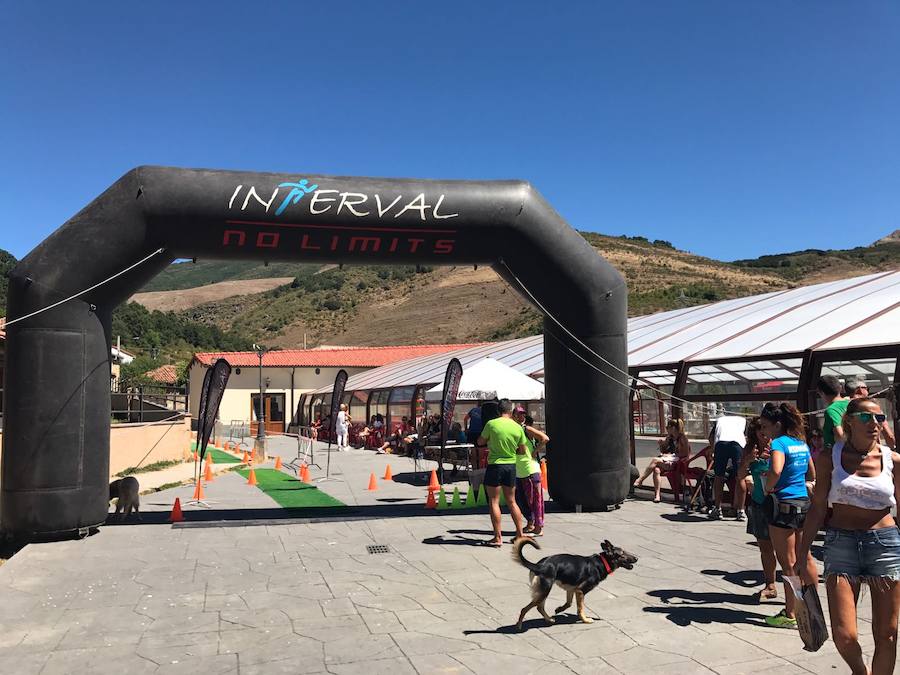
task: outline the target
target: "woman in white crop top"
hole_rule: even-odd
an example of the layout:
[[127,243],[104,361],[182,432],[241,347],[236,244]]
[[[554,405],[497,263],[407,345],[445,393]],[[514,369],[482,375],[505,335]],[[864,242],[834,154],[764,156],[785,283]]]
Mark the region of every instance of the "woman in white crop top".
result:
[[[808,552],[820,527],[825,523],[829,505],[833,508],[827,524],[824,551],[826,586],[831,617],[832,637],[839,652],[855,675],[894,673],[900,594],[900,534],[890,510],[896,505],[900,488],[900,470],[894,472],[894,466],[900,466],[900,455],[878,442],[885,417],[877,403],[868,397],[851,400],[843,419],[844,442],[837,443],[831,451],[822,452],[816,462],[817,479],[810,509],[804,526],[801,553]],[[872,626],[875,648],[871,671],[867,669],[859,644],[856,607],[861,583],[869,584],[872,601]],[[804,584],[816,583],[805,569],[797,569]]]

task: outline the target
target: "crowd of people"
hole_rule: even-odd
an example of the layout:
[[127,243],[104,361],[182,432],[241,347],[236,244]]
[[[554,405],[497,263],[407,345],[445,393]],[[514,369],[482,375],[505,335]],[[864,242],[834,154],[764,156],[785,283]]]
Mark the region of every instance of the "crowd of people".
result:
[[[722,520],[724,485],[731,485],[734,520],[746,522],[746,531],[758,542],[764,583],[758,600],[777,599],[776,566],[784,576],[799,577],[804,586],[818,587],[819,575],[810,550],[824,527],[824,577],[834,644],[854,675],[892,673],[895,664],[900,592],[900,531],[894,515],[900,494],[900,457],[894,450],[895,440],[883,411],[862,380],[851,379],[842,386],[837,377],[826,375],[817,380],[817,392],[824,405],[822,430],[807,426],[802,413],[791,403],[767,403],[755,417],[724,414],[715,420],[710,435],[710,467],[714,476],[714,501],[708,513],[709,520]],[[691,455],[682,419],[669,420],[659,453],[635,482],[636,487],[653,475],[656,503],[660,497],[660,476]],[[867,585],[871,595],[874,656],[870,667],[865,664],[859,642],[857,607],[861,587]],[[795,595],[785,580],[783,610],[765,619],[768,625],[781,628],[797,628]]]

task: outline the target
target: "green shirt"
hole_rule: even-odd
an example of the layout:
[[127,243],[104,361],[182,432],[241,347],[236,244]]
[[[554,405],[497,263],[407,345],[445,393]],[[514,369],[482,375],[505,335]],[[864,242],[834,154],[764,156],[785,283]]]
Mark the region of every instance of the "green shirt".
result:
[[540,473],[540,464],[534,459],[533,454],[535,450],[533,440],[528,438],[526,433],[527,442],[526,443],[526,453],[523,455],[516,455],[516,477],[524,479],[536,473]]
[[501,417],[489,421],[484,427],[480,436],[486,441],[489,449],[488,464],[516,464],[517,448],[521,445],[527,445],[527,440],[523,428],[511,418]]
[[840,425],[849,403],[849,399],[843,400],[836,400],[826,408],[824,415],[823,434],[824,444],[826,449],[830,449],[835,445],[834,428]]

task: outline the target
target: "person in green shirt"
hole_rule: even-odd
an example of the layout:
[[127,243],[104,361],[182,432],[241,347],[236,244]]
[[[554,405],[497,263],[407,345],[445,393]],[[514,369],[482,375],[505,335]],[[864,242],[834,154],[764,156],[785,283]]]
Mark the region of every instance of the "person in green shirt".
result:
[[550,439],[545,433],[534,427],[534,421],[527,413],[526,408],[517,405],[513,414],[513,419],[523,427],[528,441],[526,455],[517,455],[516,472],[516,497],[518,505],[526,524],[523,531],[536,537],[543,535],[544,517],[544,508],[543,491],[541,477],[541,467],[537,459],[537,448],[545,446]]
[[499,549],[502,545],[500,498],[501,489],[508,506],[515,528],[517,538],[523,536],[522,516],[515,497],[517,455],[525,455],[527,451],[527,439],[522,426],[512,419],[513,405],[507,398],[499,402],[500,417],[491,420],[485,424],[478,439],[478,446],[488,445],[488,465],[484,478],[484,485],[487,492],[494,538],[486,544]]
[[747,428],[747,443],[744,449],[743,459],[737,475],[737,481],[743,481],[748,475],[752,476],[753,486],[747,510],[747,521],[746,532],[756,538],[759,549],[765,584],[763,589],[758,594],[759,601],[777,598],[776,575],[776,558],[763,505],[765,497],[764,489],[771,457],[770,439],[762,432],[758,416],[749,420]]
[[826,408],[824,413],[823,434],[825,449],[830,451],[836,442],[845,439],[841,423],[850,400],[842,395],[843,388],[838,378],[832,375],[820,376],[817,382],[817,394],[825,401]]

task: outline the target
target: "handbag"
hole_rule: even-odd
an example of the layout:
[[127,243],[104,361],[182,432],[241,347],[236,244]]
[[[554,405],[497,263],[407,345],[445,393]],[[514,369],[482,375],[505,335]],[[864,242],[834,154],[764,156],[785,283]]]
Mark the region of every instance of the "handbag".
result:
[[828,639],[828,630],[816,585],[803,586],[799,577],[786,575],[784,577],[796,599],[795,610],[799,632],[804,645],[804,650],[811,652],[817,652]]

